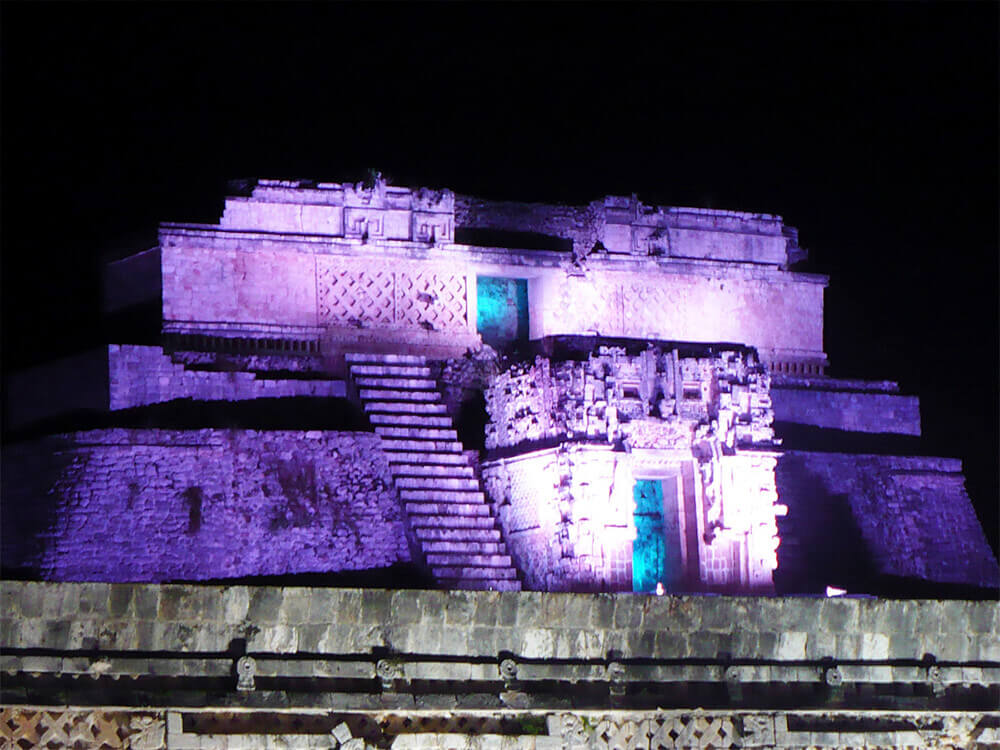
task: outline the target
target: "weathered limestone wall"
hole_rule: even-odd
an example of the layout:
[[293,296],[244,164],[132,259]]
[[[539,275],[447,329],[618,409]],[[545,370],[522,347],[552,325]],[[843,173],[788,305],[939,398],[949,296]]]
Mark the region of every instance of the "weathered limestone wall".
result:
[[1000,586],[1000,573],[966,491],[960,463],[957,459],[816,453],[789,451],[778,462],[776,473],[779,501],[788,507],[788,515],[778,522],[781,539],[775,580],[779,591],[821,591],[826,585],[861,586],[875,575],[989,587]]
[[161,240],[163,271],[163,321],[196,321],[205,323],[277,325],[291,327],[313,327],[317,325],[317,298],[316,261],[313,255],[256,247],[250,252],[237,242],[218,247],[201,247],[190,244],[181,245]]
[[531,338],[553,335],[596,332],[601,335],[678,341],[739,343],[757,347],[765,361],[791,359],[823,365],[823,284],[794,279],[756,278],[749,274],[724,273],[705,266],[700,273],[672,273],[668,263],[661,267],[594,271],[586,276],[548,275],[537,280],[538,289],[531,290],[532,307]]
[[220,226],[234,229],[354,237],[376,240],[396,240],[430,242],[452,240],[454,228],[454,196],[449,190],[413,189],[388,185],[379,178],[368,184],[309,183],[301,181],[259,180],[248,197],[228,197]]
[[[3,604],[0,620],[0,645],[3,649],[108,650],[159,652],[228,652],[233,639],[246,639],[248,653],[370,654],[372,648],[385,648],[394,653],[495,658],[504,650],[524,659],[604,659],[614,650],[623,658],[716,659],[723,653],[735,660],[821,660],[875,662],[856,666],[869,677],[891,682],[895,659],[921,661],[927,653],[942,662],[1000,662],[1000,642],[990,635],[1000,632],[1000,611],[995,602],[758,597],[694,597],[548,593],[193,586],[91,583],[29,583],[1,581]],[[969,664],[966,682],[982,681],[982,669]]]
[[[793,387],[774,387],[771,392],[776,421],[781,421],[856,432],[905,434],[919,436],[921,432],[919,398],[895,393],[855,392]],[[836,386],[835,380],[830,386]]]
[[723,210],[652,206],[644,204],[633,197],[609,196],[584,206],[494,201],[467,196],[455,196],[455,218],[457,226],[536,233],[570,240],[577,256],[586,255],[597,247],[613,253],[782,265],[799,259],[796,230],[785,226],[780,217]]
[[74,433],[5,447],[3,458],[4,529],[3,566],[34,568],[47,580],[162,581],[382,568],[409,559],[401,509],[378,437],[369,433],[127,430],[122,429]]
[[109,376],[109,401],[111,410],[123,409],[178,399],[237,401],[263,398],[298,397],[345,397],[345,382],[337,380],[261,378],[255,373],[242,371],[225,372],[187,368],[182,364],[176,364],[158,346],[112,345],[107,349]]
[[[394,333],[398,337],[457,339],[458,354],[476,343],[476,275],[528,279],[530,337],[586,333],[683,341],[741,343],[757,347],[767,363],[787,364],[796,371],[820,372],[826,361],[822,348],[822,299],[826,278],[786,271],[799,252],[795,231],[773,216],[709,210],[650,207],[628,198],[611,198],[582,207],[483,201],[440,191],[397,189],[377,180],[370,186],[259,181],[249,197],[229,198],[219,226],[166,224],[161,227],[163,318],[167,331],[318,337],[333,330],[332,341],[356,339],[367,344]],[[573,243],[573,253],[500,247],[485,248],[454,244],[454,225],[558,236]]]

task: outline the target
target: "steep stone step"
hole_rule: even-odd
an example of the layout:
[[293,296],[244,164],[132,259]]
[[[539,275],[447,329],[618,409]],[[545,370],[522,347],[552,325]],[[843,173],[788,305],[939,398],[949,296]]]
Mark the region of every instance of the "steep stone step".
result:
[[509,555],[491,554],[473,554],[446,552],[444,553],[427,553],[426,558],[427,564],[434,566],[458,567],[475,566],[498,567],[511,567],[511,559]]
[[438,583],[445,589],[466,590],[516,591],[521,591],[521,583],[517,580],[491,580],[473,579],[469,580],[453,578],[438,579]]
[[431,374],[430,368],[417,365],[391,365],[369,364],[352,364],[350,369],[353,376],[389,376],[417,378],[430,378]]
[[441,441],[400,439],[383,436],[382,441],[383,450],[390,454],[389,458],[391,462],[394,456],[426,451],[428,455],[439,455],[443,454],[462,455],[462,443],[455,441]]
[[426,516],[446,516],[450,518],[467,517],[480,517],[491,518],[489,508],[486,504],[446,504],[415,502],[406,502],[404,507],[411,516],[421,515]]
[[498,542],[464,541],[439,541],[425,540],[421,543],[426,554],[454,553],[476,555],[502,555],[506,553],[505,545]]
[[516,580],[516,571],[510,567],[451,566],[431,566],[433,575],[437,578],[474,579],[507,580]]
[[356,384],[360,387],[365,387],[388,388],[410,390],[424,390],[428,391],[436,389],[436,382],[430,379],[416,378],[382,377],[360,377],[354,379]]
[[440,427],[452,427],[452,419],[448,416],[437,416],[408,413],[397,413],[369,412],[369,421],[374,425],[409,426]]
[[421,414],[426,415],[447,414],[447,407],[440,402],[388,401],[368,401],[364,407],[366,412],[405,413]]
[[397,476],[395,479],[397,488],[401,489],[462,490],[479,491],[479,483],[477,479],[464,477],[434,477],[412,476]]
[[446,588],[469,589],[521,590],[520,582],[478,478],[473,455],[466,453],[424,358],[405,355],[352,354],[347,356],[352,378],[368,418],[381,440],[410,526],[438,583]]
[[430,488],[407,488],[399,490],[400,498],[405,501],[456,503],[485,503],[485,497],[483,492],[476,490],[450,490]]
[[388,353],[373,353],[351,352],[345,354],[345,360],[349,363],[399,364],[412,365],[426,365],[426,357],[418,355],[411,355]]
[[425,466],[436,465],[442,465],[469,466],[469,460],[462,452],[397,452],[393,451],[387,455],[391,466],[398,464],[416,464]]
[[381,425],[375,426],[376,433],[385,437],[407,438],[412,439],[457,441],[457,432],[453,429],[443,429],[420,427],[404,427]]
[[475,543],[479,544],[494,543],[501,547],[501,538],[499,530],[495,528],[459,528],[419,527],[414,529],[417,537],[424,545],[440,543],[458,544],[463,543]]
[[[429,528],[437,530],[464,530],[468,529],[479,530],[495,529],[494,519],[490,516],[468,516],[444,514],[446,515],[434,514],[427,515],[421,514],[412,514],[410,518],[411,526],[416,530],[423,528]],[[418,538],[424,538],[418,533]]]
[[393,473],[397,478],[403,476],[448,477],[458,477],[469,478],[474,477],[474,469],[470,466],[465,466],[449,464],[442,465],[430,464],[396,463],[391,463],[390,466]]
[[439,402],[441,398],[441,394],[436,391],[414,390],[380,389],[359,389],[359,397],[364,401],[370,400],[389,401]]

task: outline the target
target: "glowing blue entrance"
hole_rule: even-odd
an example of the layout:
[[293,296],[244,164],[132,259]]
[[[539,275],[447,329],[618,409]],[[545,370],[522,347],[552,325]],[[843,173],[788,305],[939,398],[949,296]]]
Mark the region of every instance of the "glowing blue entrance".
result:
[[529,335],[527,279],[517,279],[479,276],[477,280],[477,330],[481,335],[484,342],[495,348],[499,348],[514,342],[527,341]]
[[680,548],[680,533],[675,480],[647,480],[639,479],[634,484],[634,497],[636,504],[634,520],[637,531],[637,537],[633,545],[633,592],[654,592],[660,582],[667,592],[680,590],[683,579],[683,564]]

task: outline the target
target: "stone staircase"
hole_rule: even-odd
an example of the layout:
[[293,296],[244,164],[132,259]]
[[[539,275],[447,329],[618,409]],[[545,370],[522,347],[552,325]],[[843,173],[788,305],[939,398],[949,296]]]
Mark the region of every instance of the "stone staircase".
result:
[[345,357],[358,396],[389,457],[390,467],[413,533],[421,546],[426,562],[438,584],[446,589],[520,590],[521,585],[474,468],[470,465],[424,357],[412,355],[347,353]]

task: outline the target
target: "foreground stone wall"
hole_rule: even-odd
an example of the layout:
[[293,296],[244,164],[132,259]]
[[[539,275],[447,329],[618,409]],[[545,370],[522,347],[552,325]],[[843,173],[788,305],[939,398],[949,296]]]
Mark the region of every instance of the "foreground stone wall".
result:
[[787,451],[777,463],[776,478],[780,501],[788,507],[788,514],[778,523],[781,540],[775,577],[782,591],[821,591],[826,585],[863,586],[876,575],[988,587],[1000,586],[1000,573],[964,486],[960,460],[946,458],[857,455]]
[[331,380],[306,380],[283,378],[260,378],[256,373],[241,371],[225,372],[187,368],[182,364],[175,363],[160,347],[129,345],[112,345],[108,347],[109,401],[111,410],[122,409],[179,399],[238,401],[262,398],[305,397],[344,397],[346,392],[343,381]]
[[[1000,681],[1000,611],[994,602],[802,598],[742,598],[153,585],[16,583],[0,581],[0,666],[4,671],[0,737],[37,746],[39,737],[81,739],[102,747],[169,748],[321,747],[330,748],[590,748],[881,747],[974,748],[997,741],[995,699]],[[116,706],[88,712],[80,706]]]
[[[868,598],[699,597],[517,592],[491,592],[83,583],[2,582],[2,649],[42,648],[227,653],[233,638],[246,638],[248,653],[361,654],[380,647],[401,654],[496,658],[503,650],[525,659],[604,659],[614,650],[624,659],[663,658],[717,658],[723,651],[736,660],[831,660],[879,663],[882,676],[892,681],[892,660],[920,660],[929,653],[940,662],[1000,662],[1000,610],[994,601],[881,600]],[[982,671],[966,675],[969,682],[983,681]]]
[[133,430],[116,429],[73,433],[5,447],[3,458],[4,525],[3,566],[27,567],[49,580],[155,581],[374,569],[409,560],[401,508],[378,437],[369,433]]

